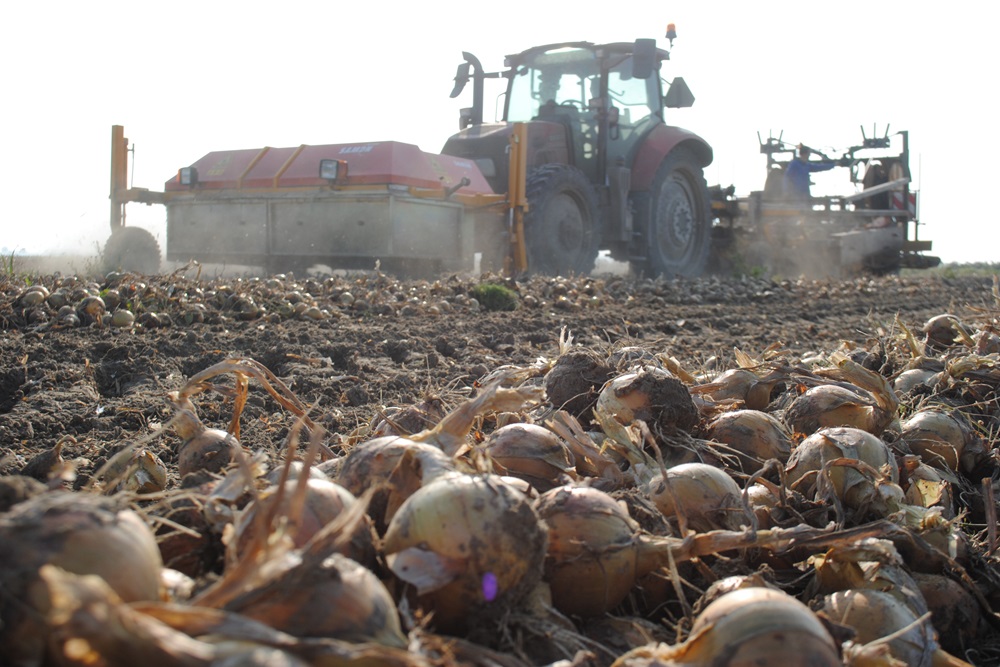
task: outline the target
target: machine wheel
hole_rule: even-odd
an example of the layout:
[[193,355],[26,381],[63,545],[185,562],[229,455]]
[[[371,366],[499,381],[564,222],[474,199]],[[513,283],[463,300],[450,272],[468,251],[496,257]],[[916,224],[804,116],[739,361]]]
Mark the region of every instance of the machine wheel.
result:
[[536,169],[527,177],[526,194],[529,205],[524,221],[529,272],[551,275],[588,274],[593,270],[600,246],[602,233],[595,190],[585,175],[577,168],[562,164],[547,164]]
[[150,232],[142,228],[125,226],[115,230],[105,244],[101,262],[106,272],[115,271],[123,271],[147,274],[156,274],[160,271],[161,257],[159,244]]
[[697,276],[705,270],[711,243],[711,223],[709,198],[703,171],[694,155],[684,148],[677,148],[664,159],[655,175],[647,201],[637,201],[640,227],[646,234],[646,260],[642,271],[652,276]]

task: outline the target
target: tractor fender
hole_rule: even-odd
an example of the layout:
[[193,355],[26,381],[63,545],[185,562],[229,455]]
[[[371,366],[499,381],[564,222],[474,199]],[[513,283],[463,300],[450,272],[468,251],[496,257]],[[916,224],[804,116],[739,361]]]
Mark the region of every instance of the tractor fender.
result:
[[677,127],[665,125],[657,125],[646,137],[638,148],[631,170],[631,191],[644,191],[649,189],[658,168],[667,155],[679,145],[683,145],[689,149],[699,161],[703,169],[713,162],[713,151],[709,144],[699,136],[687,130]]

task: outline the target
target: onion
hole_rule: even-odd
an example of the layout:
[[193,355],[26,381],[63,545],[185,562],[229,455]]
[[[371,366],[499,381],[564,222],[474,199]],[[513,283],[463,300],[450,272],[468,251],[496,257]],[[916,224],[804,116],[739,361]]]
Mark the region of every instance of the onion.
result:
[[431,428],[441,420],[445,415],[441,399],[435,396],[427,396],[418,404],[400,408],[389,408],[371,422],[369,438],[393,435],[406,436]]
[[[302,547],[326,525],[332,522],[347,509],[359,502],[347,489],[331,481],[310,477],[306,482],[303,507],[298,517],[294,517],[290,535],[293,546],[297,548]],[[292,490],[293,484],[288,484],[284,493],[280,495],[278,486],[272,486],[265,490],[238,515],[235,525],[235,539],[230,543],[237,559],[244,554],[248,544],[255,539],[257,529],[270,530],[271,526],[259,520],[259,515],[262,510],[267,514],[276,510],[278,516],[288,516],[294,494]],[[343,545],[339,552],[366,566],[374,567],[376,561],[373,529],[369,518],[365,516],[361,520],[350,541]],[[280,500],[280,508],[273,508],[274,502]]]
[[0,514],[6,512],[16,505],[27,500],[32,497],[46,493],[50,489],[42,482],[30,477],[19,475],[1,475],[0,480]]
[[808,435],[823,427],[847,426],[861,429],[879,436],[896,416],[899,401],[888,381],[878,373],[868,370],[840,351],[830,356],[835,367],[818,371],[817,374],[840,381],[840,384],[826,384],[811,388],[794,400],[785,413],[785,421],[794,432]]
[[357,497],[361,495],[370,488],[376,488],[369,504],[368,512],[381,534],[398,507],[415,488],[389,487],[388,481],[406,455],[414,476],[419,478],[411,481],[418,487],[455,470],[455,465],[452,459],[435,446],[416,442],[400,436],[384,436],[361,443],[350,449],[341,462],[335,481]]
[[988,631],[988,626],[980,606],[974,595],[963,585],[951,578],[941,574],[929,574],[914,572],[912,576],[932,615],[932,620],[943,648],[950,652],[961,652],[972,645],[981,633]]
[[936,350],[943,350],[953,346],[962,340],[963,334],[967,337],[971,334],[962,322],[955,316],[949,313],[945,313],[930,318],[922,328],[925,335],[925,345],[929,348]]
[[899,564],[902,560],[890,544],[875,540],[835,546],[824,554],[816,555],[810,559],[814,568],[818,594],[827,594],[850,589],[882,591],[888,593],[919,617],[928,611],[927,605],[913,577]]
[[703,463],[686,463],[669,468],[663,473],[654,476],[647,486],[648,494],[661,512],[668,518],[677,518],[681,526],[699,532],[722,528],[735,529],[750,523],[742,503],[742,492],[734,480],[722,470]]
[[858,392],[836,385],[821,385],[809,389],[791,404],[785,414],[785,420],[794,432],[809,435],[824,427],[848,426],[868,431],[874,430],[875,415],[876,407],[872,401]]
[[193,406],[188,399],[178,397],[176,391],[169,393],[178,409],[173,421],[173,428],[182,441],[178,449],[178,474],[182,477],[194,472],[203,471],[214,473],[220,473],[233,462],[242,448],[236,437],[224,430],[205,427],[196,416]]
[[692,609],[696,617],[701,615],[706,608],[720,598],[735,591],[750,588],[765,588],[775,590],[780,590],[769,584],[759,573],[748,575],[734,575],[714,581],[696,602]]
[[909,504],[927,508],[936,506],[941,508],[944,518],[950,519],[955,517],[955,503],[952,491],[952,486],[958,482],[958,478],[952,472],[939,468],[935,468],[922,462],[918,456],[910,454],[902,457],[903,466],[906,471],[908,484],[905,490],[906,499]]
[[767,460],[776,459],[783,464],[787,462],[791,449],[791,438],[784,426],[773,416],[757,410],[739,410],[719,415],[708,424],[705,430],[706,437],[710,439],[727,445],[740,453],[739,458],[745,473],[753,473],[761,469]]
[[905,394],[910,392],[919,387],[932,387],[936,378],[940,377],[940,371],[936,371],[924,368],[914,368],[904,371],[895,377],[893,384],[894,391],[898,394]]
[[[822,476],[826,477],[834,494],[847,507],[856,511],[867,509],[879,500],[878,485],[881,481],[898,482],[898,470],[891,452],[882,440],[862,429],[842,427],[823,429],[806,438],[794,449],[786,467],[787,483],[794,489],[809,495],[822,496]],[[846,464],[851,461],[858,461],[868,466],[872,472],[863,473],[864,467],[851,467]],[[837,462],[847,460],[842,464]]]
[[715,403],[742,403],[747,409],[764,410],[770,402],[772,390],[781,380],[780,376],[772,375],[762,378],[752,371],[745,368],[738,368],[725,371],[709,382],[697,385],[691,389],[692,393],[703,396]]
[[52,628],[49,659],[63,667],[84,667],[120,665],[154,665],[166,667],[304,667],[308,665],[337,664],[425,665],[403,649],[373,643],[355,644],[337,640],[300,640],[236,613],[186,605],[154,603],[124,604],[99,577],[73,575],[47,564],[40,572],[46,588],[40,593],[52,602],[47,621]]
[[993,331],[988,328],[976,332],[973,336],[975,343],[975,353],[979,355],[983,355],[1000,354],[1000,337]]
[[822,603],[822,612],[835,621],[853,628],[857,632],[855,643],[866,644],[894,635],[887,643],[892,656],[910,667],[927,667],[943,665],[964,665],[968,664],[944,652],[937,643],[929,618],[920,617],[906,605],[889,593],[877,590],[850,589],[826,596]]
[[547,538],[544,527],[528,498],[495,475],[460,475],[430,482],[411,495],[400,507],[388,527],[382,544],[389,567],[400,579],[415,586],[419,606],[434,613],[433,624],[443,632],[456,632],[467,626],[471,618],[501,612],[520,601],[541,579]]
[[545,559],[545,578],[551,589],[553,605],[564,613],[586,617],[599,616],[615,608],[625,599],[638,578],[639,551],[637,547],[640,526],[630,516],[624,505],[607,494],[594,488],[566,486],[550,490],[538,498],[535,508],[548,529],[548,547]]
[[541,493],[576,479],[573,456],[561,439],[548,429],[535,424],[513,423],[499,428],[490,434],[484,445],[487,455],[501,468],[500,472],[525,480]]
[[145,448],[126,447],[111,458],[101,471],[101,476],[108,492],[126,491],[138,494],[156,493],[165,490],[167,482],[167,470],[165,465],[156,454]]
[[688,431],[698,423],[699,415],[687,387],[669,371],[650,365],[613,378],[602,389],[595,408],[595,414],[602,426],[611,419],[626,427],[638,419],[647,422],[651,429]]
[[929,409],[916,412],[902,423],[901,438],[913,452],[930,465],[956,471],[971,472],[984,456],[982,444],[971,429],[966,426],[959,418],[938,410]]
[[675,657],[683,663],[705,665],[735,665],[774,664],[808,667],[842,666],[836,643],[824,625],[807,606],[788,594],[770,588],[748,587],[725,594],[707,607],[696,619],[689,638],[679,647]]
[[371,570],[340,554],[334,553],[320,563],[293,567],[267,585],[255,588],[226,603],[225,608],[266,624],[278,630],[300,637],[328,637],[354,642],[372,642],[401,648],[406,646],[406,639],[401,630],[395,601],[382,583]]
[[160,595],[160,572],[162,561],[153,535],[141,517],[131,510],[121,509],[112,500],[84,493],[52,492],[22,501],[0,517],[0,619],[0,663],[9,664],[37,661],[42,652],[45,639],[45,627],[41,621],[47,611],[44,600],[33,598],[33,589],[38,583],[38,568],[47,563],[76,574],[91,574],[101,577],[120,598],[127,602],[158,599]]
[[49,290],[42,285],[32,285],[23,290],[15,299],[14,304],[19,307],[26,308],[30,308],[41,305],[50,295]]
[[747,502],[756,517],[759,528],[768,528],[772,526],[771,511],[778,507],[780,501],[779,492],[772,488],[768,484],[759,482],[746,487],[745,492]]
[[689,638],[675,647],[664,644],[642,647],[628,652],[613,663],[612,667],[669,667],[676,666],[741,667],[755,665],[780,665],[790,667],[839,667],[843,666],[836,642],[823,624],[807,606],[783,592],[764,587],[748,587],[725,594],[709,605],[696,619]]

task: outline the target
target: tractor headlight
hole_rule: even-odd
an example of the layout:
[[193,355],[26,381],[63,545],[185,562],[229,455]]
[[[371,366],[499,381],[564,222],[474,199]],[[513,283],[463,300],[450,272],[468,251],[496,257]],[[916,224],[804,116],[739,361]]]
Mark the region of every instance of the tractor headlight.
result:
[[319,177],[330,182],[332,184],[337,181],[346,178],[347,168],[346,162],[342,160],[330,159],[321,159],[319,166]]
[[198,182],[198,173],[196,167],[190,166],[192,167],[184,167],[178,170],[178,179],[181,185],[190,186],[195,186]]

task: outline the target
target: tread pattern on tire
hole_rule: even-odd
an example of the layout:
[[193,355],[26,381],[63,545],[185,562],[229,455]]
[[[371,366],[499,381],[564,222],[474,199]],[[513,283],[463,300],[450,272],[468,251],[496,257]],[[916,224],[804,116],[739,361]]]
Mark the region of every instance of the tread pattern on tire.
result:
[[[639,267],[642,273],[652,276],[697,276],[705,271],[709,257],[711,242],[711,231],[710,200],[702,168],[692,151],[679,146],[669,153],[660,165],[654,178],[650,191],[636,198],[639,227],[644,232],[646,257]],[[694,196],[701,201],[690,202],[696,209],[695,231],[696,237],[694,247],[678,262],[661,255],[658,246],[658,227],[653,219],[658,205],[658,196],[661,185],[676,170],[683,172]]]
[[159,272],[161,261],[161,254],[158,242],[150,232],[142,228],[125,226],[112,233],[105,245],[102,256],[102,265],[106,271],[126,271],[147,274],[155,274]]
[[[560,274],[586,274],[593,270],[598,255],[602,238],[602,229],[596,193],[586,176],[577,168],[563,164],[546,164],[532,171],[527,177],[526,192],[529,208],[525,216],[525,233],[529,268],[529,272],[553,275]],[[582,237],[574,240],[572,251],[575,256],[567,256],[567,244],[559,236],[559,230],[554,222],[541,217],[553,196],[567,193],[581,207],[582,223],[585,228]]]

